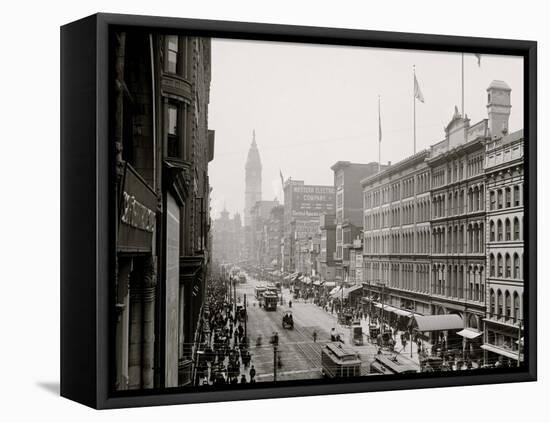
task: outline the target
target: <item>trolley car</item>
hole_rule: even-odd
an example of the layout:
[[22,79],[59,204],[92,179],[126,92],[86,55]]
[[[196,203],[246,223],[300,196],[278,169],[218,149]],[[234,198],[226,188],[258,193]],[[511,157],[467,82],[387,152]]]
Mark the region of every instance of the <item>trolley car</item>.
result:
[[257,285],[255,288],[255,295],[256,299],[261,301],[263,297],[264,291],[265,293],[267,289],[265,285]]
[[419,368],[413,364],[402,359],[400,360],[397,355],[390,357],[382,355],[377,355],[374,360],[370,365],[370,373],[387,374],[400,374],[415,373],[419,372]]
[[277,308],[278,300],[278,296],[275,292],[266,290],[263,294],[263,305],[265,310],[268,311],[275,311]]
[[357,353],[349,347],[341,343],[336,342],[326,343],[321,352],[322,370],[323,375],[328,378],[341,378],[359,376],[360,374],[361,362]]

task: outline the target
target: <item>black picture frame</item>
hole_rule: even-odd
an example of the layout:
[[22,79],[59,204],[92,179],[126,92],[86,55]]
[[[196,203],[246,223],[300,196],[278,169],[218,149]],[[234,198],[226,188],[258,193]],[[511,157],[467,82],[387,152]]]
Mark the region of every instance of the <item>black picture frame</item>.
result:
[[[61,396],[98,409],[317,395],[532,381],[537,379],[537,323],[536,318],[537,276],[537,44],[533,41],[527,41],[295,26],[99,13],[63,26],[61,34]],[[109,115],[108,64],[109,29],[118,26],[188,32],[209,37],[407,49],[455,52],[468,52],[522,56],[524,60],[525,130],[525,168],[527,184],[525,217],[528,235],[525,241],[525,316],[524,353],[526,365],[520,368],[497,371],[476,370],[466,375],[417,374],[398,377],[384,376],[363,381],[327,384],[302,381],[298,384],[266,385],[204,392],[184,392],[174,389],[127,392],[123,395],[115,395],[109,388],[109,331],[108,286],[113,250],[110,240],[110,205],[113,199],[110,189]]]

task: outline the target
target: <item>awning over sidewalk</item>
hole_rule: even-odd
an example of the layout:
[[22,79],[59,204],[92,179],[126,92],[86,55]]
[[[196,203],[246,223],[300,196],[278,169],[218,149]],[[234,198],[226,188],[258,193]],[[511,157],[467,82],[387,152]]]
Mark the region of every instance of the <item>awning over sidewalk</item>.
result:
[[456,333],[459,335],[465,338],[470,339],[474,339],[483,334],[477,330],[472,328],[466,328]]
[[445,315],[430,315],[426,316],[414,315],[412,319],[413,326],[417,331],[422,332],[463,329],[464,325],[462,318],[455,314],[449,314]]
[[349,297],[349,294],[356,291],[360,289],[362,289],[362,285],[353,285],[353,286],[346,288],[344,288],[343,294],[342,294],[345,299]]
[[324,284],[325,287],[330,288],[334,288],[336,286],[336,282],[332,281],[325,281]]
[[401,309],[390,305],[382,304],[377,302],[373,302],[374,306],[378,308],[382,309],[382,307],[385,312],[392,312],[400,316],[411,317],[413,314],[413,312]]
[[331,297],[337,293],[342,288],[338,287],[334,287],[329,293],[329,297],[330,295]]
[[[516,360],[518,360],[518,353],[501,348],[488,344],[484,344],[480,346],[483,349],[494,353],[500,355]],[[520,360],[523,361],[523,357],[521,357]]]

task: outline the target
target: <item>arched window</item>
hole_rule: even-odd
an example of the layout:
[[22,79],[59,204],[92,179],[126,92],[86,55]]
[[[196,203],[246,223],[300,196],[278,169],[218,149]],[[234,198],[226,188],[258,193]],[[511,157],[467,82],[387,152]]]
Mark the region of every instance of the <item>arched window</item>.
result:
[[498,252],[497,259],[497,277],[502,277],[503,275],[503,262],[502,255],[499,253]]
[[503,313],[503,298],[502,293],[499,289],[497,292],[497,313],[496,311],[497,317],[501,317]]
[[514,268],[513,273],[513,278],[518,279],[520,278],[520,264],[519,255],[516,253],[514,253],[513,260],[513,264]]
[[499,189],[497,192],[497,208],[500,209],[503,207],[503,193],[502,189]]
[[505,295],[505,316],[506,318],[510,318],[511,316],[511,298],[510,294],[508,290],[506,290]]
[[515,240],[519,240],[520,238],[520,230],[519,219],[516,217],[515,216],[513,223],[513,233],[514,231],[513,239]]
[[493,289],[491,289],[490,292],[490,313],[495,314],[496,314],[496,310],[495,293]]
[[503,239],[503,228],[502,221],[499,219],[497,222],[497,239],[498,241],[502,241]]
[[495,191],[490,191],[490,210],[495,210],[496,208],[496,196]]
[[511,258],[509,254],[507,253],[506,252],[505,259],[505,276],[506,278],[510,278],[511,276]]
[[490,269],[490,276],[494,277],[495,275],[495,257],[491,252],[489,261]]
[[511,223],[509,219],[507,218],[506,217],[505,224],[505,239],[506,241],[510,241],[511,239]]

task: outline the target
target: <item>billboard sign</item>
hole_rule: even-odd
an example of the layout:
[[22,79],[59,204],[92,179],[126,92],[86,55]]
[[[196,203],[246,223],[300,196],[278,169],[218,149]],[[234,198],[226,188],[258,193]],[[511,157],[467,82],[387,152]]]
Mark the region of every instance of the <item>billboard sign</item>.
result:
[[320,215],[334,213],[335,209],[335,190],[333,186],[299,185],[294,185],[290,187],[291,191],[291,217],[294,219],[302,219],[319,218]]

